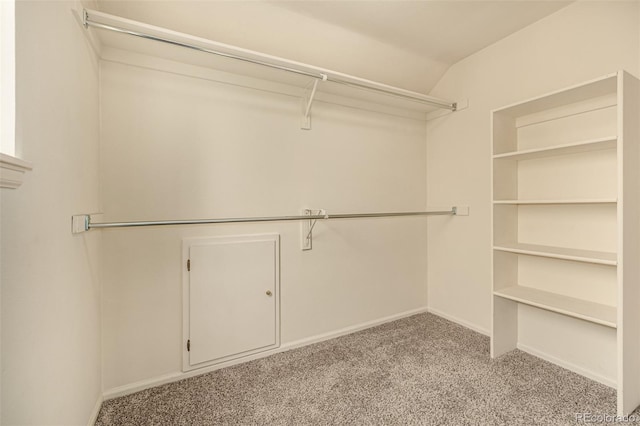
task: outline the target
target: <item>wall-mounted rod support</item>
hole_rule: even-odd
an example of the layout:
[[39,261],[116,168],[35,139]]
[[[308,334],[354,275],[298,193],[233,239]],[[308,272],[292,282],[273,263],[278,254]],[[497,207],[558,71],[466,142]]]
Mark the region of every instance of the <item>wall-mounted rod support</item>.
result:
[[260,217],[208,219],[182,220],[148,221],[116,222],[92,223],[89,215],[84,215],[74,216],[80,223],[85,224],[83,230],[87,231],[91,229],[135,227],[188,225],[257,222],[294,221],[303,220],[307,221],[317,219],[340,219],[363,218],[395,217],[410,216],[455,215],[455,206],[449,210],[435,211],[399,212],[365,213],[337,214],[322,214],[290,216]]
[[323,74],[322,79],[314,79],[311,86],[311,90],[307,90],[305,95],[302,99],[302,112],[301,129],[306,130],[311,130],[311,118],[310,114],[316,92],[320,81],[327,81],[327,76]]
[[125,34],[219,56],[255,64],[322,80],[373,91],[399,97],[434,107],[456,111],[455,103],[408,90],[361,78],[266,54],[221,43],[190,35],[173,31],[93,10],[85,10],[83,14],[84,27],[92,27]]
[[[309,230],[306,237],[307,240],[310,240],[312,237],[313,230],[316,224],[318,219],[312,219],[310,224]],[[322,209],[318,211],[318,215],[320,215],[324,212]],[[324,217],[327,218],[328,220],[328,217]],[[309,214],[314,214],[312,213],[311,213]]]
[[305,117],[308,118],[311,110],[312,105],[317,88],[318,84],[320,80],[316,79],[315,79],[313,83],[313,85],[306,107],[305,113]]
[[[313,230],[316,224],[318,219],[311,219],[307,221],[301,221],[301,249],[304,251],[311,250],[313,242]],[[329,218],[324,209],[313,210],[311,209],[304,209],[302,214],[306,217],[312,216],[323,215],[325,219]]]

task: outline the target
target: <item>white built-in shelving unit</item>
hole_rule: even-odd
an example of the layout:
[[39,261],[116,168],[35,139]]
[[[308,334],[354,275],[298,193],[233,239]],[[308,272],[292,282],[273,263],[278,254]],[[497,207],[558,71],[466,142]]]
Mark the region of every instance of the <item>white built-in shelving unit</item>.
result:
[[[640,111],[640,85],[637,79],[622,71],[582,84],[492,111],[492,245],[493,283],[491,353],[494,358],[520,346],[521,323],[525,323],[532,307],[571,318],[596,352],[606,346],[605,341],[615,340],[615,353],[602,353],[589,365],[587,356],[572,356],[572,350],[558,351],[567,354],[565,359],[554,358],[561,364],[584,374],[597,369],[600,363],[615,364],[617,373],[610,382],[615,384],[618,394],[618,414],[627,414],[640,405]],[[571,333],[571,328],[557,323],[561,317],[549,315],[549,320],[535,332],[540,336],[555,334],[556,341],[571,341],[572,336],[557,337],[557,333]]]

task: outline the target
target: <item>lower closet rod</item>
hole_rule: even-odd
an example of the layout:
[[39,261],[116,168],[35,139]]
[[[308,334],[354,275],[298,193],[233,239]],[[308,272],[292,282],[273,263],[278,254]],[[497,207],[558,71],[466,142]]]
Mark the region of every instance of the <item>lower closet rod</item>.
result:
[[150,221],[118,222],[92,223],[89,215],[83,215],[85,231],[97,228],[108,228],[131,227],[177,225],[209,224],[224,223],[261,222],[282,221],[307,220],[338,219],[361,218],[410,216],[452,215],[457,215],[457,208],[453,206],[450,210],[436,211],[400,212],[366,213],[344,214],[322,214],[310,215],[288,216],[264,217],[232,218],[208,219],[184,220]]

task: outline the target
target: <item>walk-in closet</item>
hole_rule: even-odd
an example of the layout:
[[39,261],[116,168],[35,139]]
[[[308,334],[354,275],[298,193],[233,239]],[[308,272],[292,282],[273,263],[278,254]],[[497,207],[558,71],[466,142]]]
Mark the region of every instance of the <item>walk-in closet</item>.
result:
[[640,1],[517,1],[377,0],[355,1],[145,1],[131,0],[51,1],[1,0],[0,147],[0,423],[8,425],[305,424],[562,425],[640,421],[640,154]]

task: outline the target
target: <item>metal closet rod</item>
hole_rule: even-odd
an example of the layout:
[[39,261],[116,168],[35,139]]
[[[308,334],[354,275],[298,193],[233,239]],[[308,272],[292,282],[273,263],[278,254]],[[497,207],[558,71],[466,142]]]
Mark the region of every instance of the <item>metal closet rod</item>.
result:
[[101,228],[144,227],[149,226],[184,225],[207,224],[236,223],[257,222],[291,221],[302,220],[346,219],[357,218],[370,218],[389,217],[412,216],[457,215],[457,207],[453,207],[449,210],[436,211],[400,212],[367,213],[345,214],[328,214],[266,217],[231,218],[209,219],[183,220],[147,221],[119,222],[91,223],[90,216],[85,216],[85,230]]
[[[317,79],[369,90],[407,99],[440,108],[455,111],[457,107],[456,103],[429,96],[416,92],[376,82],[342,74],[343,78],[337,73],[304,64],[298,64],[307,69],[295,68],[297,63],[280,58],[199,38],[130,20],[100,12],[92,11],[85,9],[83,13],[83,21],[84,25],[130,35],[146,39],[165,43],[227,58],[255,64]],[[238,54],[207,48],[191,43],[179,40],[179,38],[185,38],[222,47],[227,50],[239,52]],[[291,64],[291,66],[274,63],[269,59]],[[144,28],[152,29],[156,35],[143,31]],[[107,22],[95,21],[92,16],[102,19]],[[243,56],[242,52],[250,53],[253,57]]]

